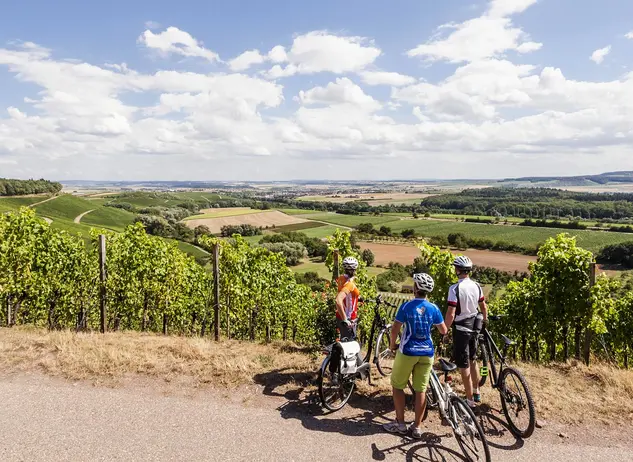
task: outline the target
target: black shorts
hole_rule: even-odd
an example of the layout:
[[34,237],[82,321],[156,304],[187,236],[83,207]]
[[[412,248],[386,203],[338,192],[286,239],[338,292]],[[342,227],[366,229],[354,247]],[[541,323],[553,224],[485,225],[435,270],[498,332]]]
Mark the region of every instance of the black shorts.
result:
[[339,332],[339,338],[342,339],[355,340],[357,324],[356,320],[351,321],[351,326],[349,327],[341,320],[337,319],[336,321]]
[[465,332],[460,330],[454,329],[453,334],[453,360],[458,367],[459,368],[468,368],[470,365],[470,361],[476,360],[478,340],[478,334],[473,332],[474,333]]

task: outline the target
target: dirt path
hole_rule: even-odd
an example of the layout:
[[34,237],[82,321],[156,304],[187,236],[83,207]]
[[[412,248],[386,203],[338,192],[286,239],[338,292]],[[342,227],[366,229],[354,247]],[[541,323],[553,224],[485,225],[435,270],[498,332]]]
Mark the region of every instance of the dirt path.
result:
[[78,224],[80,223],[82,218],[86,215],[95,210],[96,209],[92,209],[82,213],[76,217],[75,216],[74,223]]
[[42,204],[52,200],[56,199],[61,196],[59,195],[55,195],[46,199],[29,205],[28,207],[34,208],[32,207],[34,207]]
[[[322,415],[316,406],[276,392],[266,386],[260,388],[260,402],[250,402],[248,393],[237,392],[232,399],[223,398],[221,392],[200,391],[194,396],[171,395],[151,387],[131,386],[119,389],[96,387],[83,383],[72,383],[40,376],[0,376],[0,395],[8,397],[0,414],[0,459],[4,461],[49,461],[118,460],[122,461],[169,460],[244,460],[265,461],[294,460],[298,461],[431,460],[463,461],[454,439],[446,427],[442,427],[434,415],[429,419],[423,440],[413,440],[384,433],[380,426],[387,418],[364,407],[370,400],[356,398],[345,410],[329,415]],[[596,461],[631,460],[630,428],[623,437],[621,428],[609,435],[598,428],[567,430],[568,438],[558,437],[559,429],[553,426],[539,431],[528,441],[516,440],[493,418],[488,428],[494,461],[525,461],[544,460],[558,462],[573,460]]]

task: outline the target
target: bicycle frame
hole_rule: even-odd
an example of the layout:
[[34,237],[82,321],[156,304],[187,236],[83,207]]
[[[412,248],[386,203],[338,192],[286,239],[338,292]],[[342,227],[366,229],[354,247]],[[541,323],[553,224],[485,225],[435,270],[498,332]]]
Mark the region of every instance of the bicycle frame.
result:
[[[483,342],[481,346],[488,355],[488,359],[492,375],[491,385],[494,389],[499,387],[498,381],[501,374],[506,363],[506,355],[500,351],[493,339],[488,330],[484,329],[480,336],[483,337]],[[496,367],[495,354],[499,359],[499,364],[500,366],[498,372]]]

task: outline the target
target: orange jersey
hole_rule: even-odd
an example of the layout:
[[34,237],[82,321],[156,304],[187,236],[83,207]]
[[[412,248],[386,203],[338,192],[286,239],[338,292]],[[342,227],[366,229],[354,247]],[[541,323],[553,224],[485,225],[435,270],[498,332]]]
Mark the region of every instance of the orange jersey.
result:
[[[360,292],[354,281],[350,279],[347,275],[342,275],[337,280],[338,293],[343,292],[346,294],[343,305],[347,318],[351,321],[357,319],[359,296],[360,298]],[[338,312],[335,314],[340,319]]]

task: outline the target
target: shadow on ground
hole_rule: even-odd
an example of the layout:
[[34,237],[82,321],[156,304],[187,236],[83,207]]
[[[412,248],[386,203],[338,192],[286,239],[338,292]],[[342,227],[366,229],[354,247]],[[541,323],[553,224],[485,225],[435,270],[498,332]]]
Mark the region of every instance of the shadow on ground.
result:
[[490,447],[501,450],[520,450],[524,445],[524,440],[514,435],[510,430],[501,411],[493,408],[486,404],[482,404],[478,408],[476,413]]
[[[392,420],[385,415],[393,412],[392,398],[376,388],[376,391],[365,390],[362,396],[355,392],[345,408],[337,412],[327,412],[322,408],[315,384],[317,374],[309,373],[300,373],[286,369],[280,369],[255,376],[255,382],[263,386],[263,395],[286,398],[286,402],[277,408],[284,419],[296,419],[309,431],[336,433],[348,436],[362,436],[385,435],[383,424]],[[453,435],[449,427],[440,427],[441,434],[425,432],[420,440],[397,435],[398,443],[392,446],[381,447],[376,441],[371,443],[372,460],[385,460],[388,454],[397,453],[404,455],[407,461],[462,461],[466,460],[461,453],[442,443],[453,440]]]

